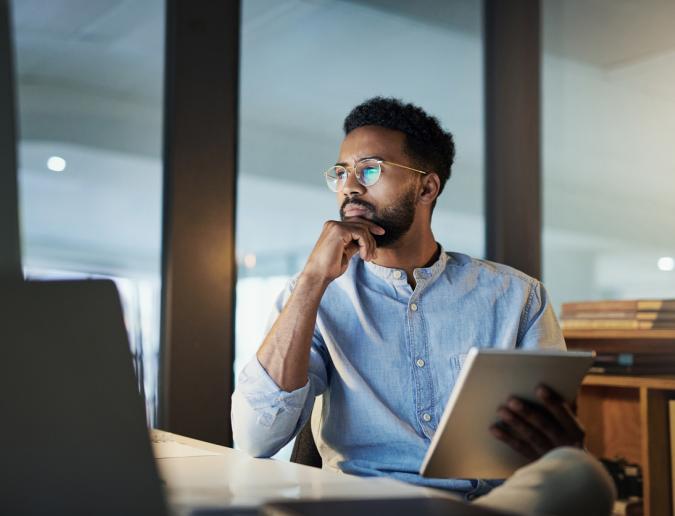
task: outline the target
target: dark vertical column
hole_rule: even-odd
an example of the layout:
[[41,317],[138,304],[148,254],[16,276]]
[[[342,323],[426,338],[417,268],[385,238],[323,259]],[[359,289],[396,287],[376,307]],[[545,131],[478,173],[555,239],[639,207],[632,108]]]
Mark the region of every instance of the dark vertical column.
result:
[[488,259],[507,264],[537,278],[541,276],[541,232],[542,224],[541,209],[540,88],[540,0],[484,0],[484,13],[486,168],[486,253]]
[[0,0],[0,277],[22,278],[18,210],[17,166],[16,151],[16,132],[14,76],[13,34],[8,0]]
[[163,254],[162,330],[159,422],[163,429],[215,443],[232,444],[229,414],[232,383],[234,321],[235,255],[234,243],[237,151],[240,16],[240,1],[167,0],[165,91]]

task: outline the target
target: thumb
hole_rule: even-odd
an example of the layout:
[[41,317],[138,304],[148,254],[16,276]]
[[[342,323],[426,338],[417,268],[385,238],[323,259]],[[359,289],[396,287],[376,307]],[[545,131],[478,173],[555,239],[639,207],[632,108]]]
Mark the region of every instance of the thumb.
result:
[[352,259],[350,258],[359,251],[359,245],[355,242],[353,241],[344,247],[344,255],[346,259]]

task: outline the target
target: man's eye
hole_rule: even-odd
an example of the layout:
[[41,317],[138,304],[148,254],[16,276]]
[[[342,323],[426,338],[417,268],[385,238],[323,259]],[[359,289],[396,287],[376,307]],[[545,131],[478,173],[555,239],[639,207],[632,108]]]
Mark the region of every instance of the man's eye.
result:
[[343,168],[339,167],[332,167],[332,168],[328,170],[326,174],[328,178],[334,181],[336,181],[344,179],[345,175],[345,171]]
[[367,166],[362,169],[362,173],[363,179],[366,184],[373,184],[378,179],[379,175],[379,167]]

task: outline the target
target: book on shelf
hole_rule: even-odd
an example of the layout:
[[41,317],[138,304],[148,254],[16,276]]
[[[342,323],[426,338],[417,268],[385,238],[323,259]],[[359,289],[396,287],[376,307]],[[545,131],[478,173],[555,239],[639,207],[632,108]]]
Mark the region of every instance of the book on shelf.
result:
[[560,322],[562,328],[572,330],[641,330],[664,329],[675,329],[675,319],[671,320],[633,320],[611,319],[562,319]]
[[675,300],[671,299],[657,300],[642,300],[594,301],[565,303],[562,310],[561,325],[564,330],[666,330],[670,329],[675,330]]
[[659,354],[647,353],[627,353],[603,352],[596,354],[593,364],[589,372],[599,374],[640,375],[670,375],[675,374],[675,352]]
[[578,312],[671,312],[675,311],[675,299],[641,299],[637,300],[614,300],[574,302],[564,303],[562,313],[563,317]]
[[596,357],[590,372],[598,374],[621,375],[675,375],[675,300],[626,300],[624,301],[596,301],[569,303],[564,304],[561,322],[568,348],[574,350],[591,350],[596,352]]
[[563,331],[568,350],[587,351],[593,351],[597,354],[617,354],[628,353],[634,355],[656,357],[664,357],[675,355],[675,330],[572,330],[568,329]]
[[629,320],[652,321],[675,321],[675,311],[593,311],[563,312],[563,320],[586,320],[590,319],[609,320]]

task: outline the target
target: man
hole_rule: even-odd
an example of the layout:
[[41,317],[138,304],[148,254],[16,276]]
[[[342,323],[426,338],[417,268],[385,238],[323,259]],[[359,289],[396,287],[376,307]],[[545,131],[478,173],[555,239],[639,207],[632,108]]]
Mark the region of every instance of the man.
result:
[[[272,456],[300,430],[310,416],[316,395],[323,394],[320,428],[315,438],[325,467],[364,476],[386,475],[413,483],[452,490],[472,499],[489,492],[499,481],[422,478],[417,474],[466,354],[471,346],[511,349],[565,348],[564,341],[544,288],[539,282],[509,267],[445,251],[434,239],[431,227],[432,210],[449,177],[455,153],[452,135],[442,130],[437,120],[416,106],[393,99],[375,97],[354,108],[346,118],[338,162],[325,173],[328,186],[336,193],[341,221],[327,221],[302,272],[292,280],[277,302],[278,316],[254,358],[243,370],[233,397],[232,420],[236,443],[254,456]],[[537,393],[545,408],[539,408],[510,397],[499,411],[500,423],[491,429],[493,434],[533,461],[562,446],[582,447],[584,432],[567,404],[543,386]],[[552,497],[545,487],[555,484],[557,493],[564,492],[564,480],[542,472],[551,470],[583,476],[606,496],[583,514],[606,513],[612,497],[605,472],[581,451],[563,448],[524,469],[480,502],[511,510],[552,512],[540,499]]]

